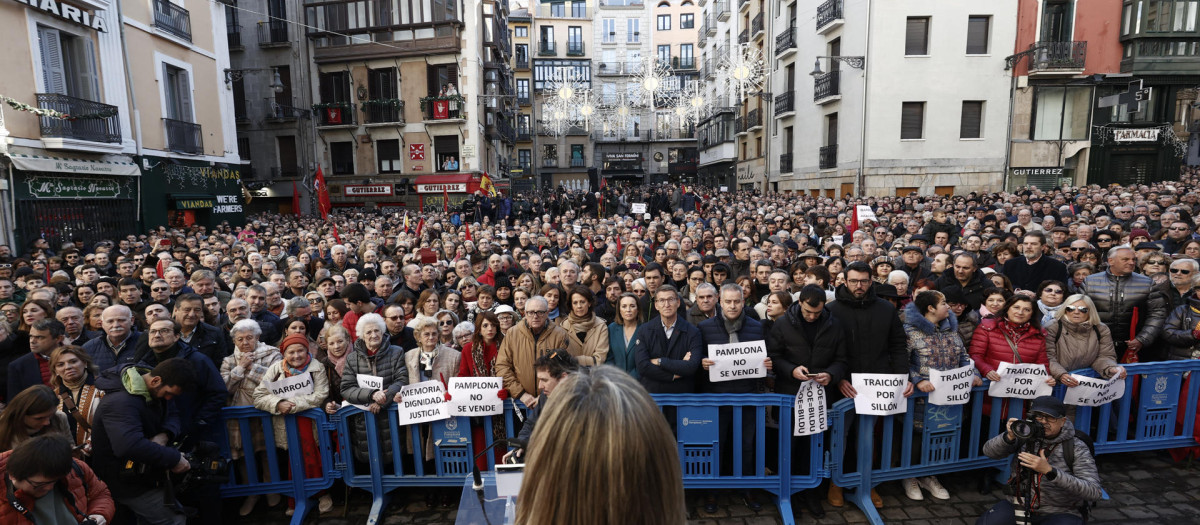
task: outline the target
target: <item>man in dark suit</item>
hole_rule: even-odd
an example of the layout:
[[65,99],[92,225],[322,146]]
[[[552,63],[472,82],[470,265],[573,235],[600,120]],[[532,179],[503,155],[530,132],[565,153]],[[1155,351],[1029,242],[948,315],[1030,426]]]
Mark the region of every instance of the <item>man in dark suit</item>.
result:
[[37,321],[30,328],[29,341],[30,353],[21,356],[10,363],[8,369],[7,399],[11,400],[19,393],[29,387],[44,384],[49,386],[54,372],[50,367],[49,360],[50,354],[61,345],[65,331],[64,325],[57,320],[48,318]]
[[202,354],[208,357],[216,367],[220,367],[224,357],[232,353],[232,349],[227,347],[224,335],[218,328],[202,322],[204,315],[203,298],[197,294],[192,293],[179,296],[174,305],[173,318],[181,327],[180,341],[190,345]]
[[62,307],[57,311],[55,317],[64,325],[65,331],[64,338],[62,342],[64,346],[70,345],[81,346],[90,340],[103,334],[102,332],[85,330],[82,310],[74,306]]
[[403,307],[398,304],[389,304],[384,307],[382,314],[384,317],[387,328],[387,336],[391,345],[395,345],[406,351],[417,347],[413,329],[407,326],[404,320],[405,314]]
[[677,289],[671,285],[662,285],[656,290],[654,303],[659,315],[647,322],[634,344],[635,359],[641,382],[649,393],[695,393],[695,377],[700,368],[704,353],[700,330],[677,315],[681,300]]

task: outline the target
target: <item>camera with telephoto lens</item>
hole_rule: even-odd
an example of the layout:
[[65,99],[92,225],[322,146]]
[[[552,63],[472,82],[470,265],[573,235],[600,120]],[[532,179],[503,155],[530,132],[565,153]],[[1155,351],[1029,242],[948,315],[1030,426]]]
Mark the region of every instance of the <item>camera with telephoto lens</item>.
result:
[[185,474],[179,485],[181,491],[185,487],[193,484],[216,483],[222,482],[228,479],[230,460],[221,456],[219,447],[214,443],[206,441],[201,441],[196,443],[191,451],[182,454],[191,467]]
[[1024,442],[1041,439],[1045,437],[1045,426],[1031,417],[1028,417],[1024,419],[1014,420],[1010,427],[1015,437],[1018,442]]

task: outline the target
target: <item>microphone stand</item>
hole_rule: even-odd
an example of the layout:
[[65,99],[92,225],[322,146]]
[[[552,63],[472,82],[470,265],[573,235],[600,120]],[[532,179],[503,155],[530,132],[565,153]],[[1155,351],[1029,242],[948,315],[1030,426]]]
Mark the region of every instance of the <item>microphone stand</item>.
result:
[[477,460],[497,446],[501,444],[509,445],[509,444],[522,447],[526,444],[523,440],[519,440],[515,438],[497,440],[490,445],[484,448],[482,451],[475,455],[472,461],[472,471],[473,481],[472,488],[478,492],[482,492],[483,488],[483,483],[480,470],[478,466]]

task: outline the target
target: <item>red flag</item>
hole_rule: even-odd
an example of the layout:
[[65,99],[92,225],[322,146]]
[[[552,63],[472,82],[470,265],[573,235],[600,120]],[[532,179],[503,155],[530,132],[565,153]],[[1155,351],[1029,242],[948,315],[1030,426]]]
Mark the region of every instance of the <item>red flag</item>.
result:
[[852,241],[853,237],[853,233],[859,228],[858,219],[857,206],[853,206],[852,211],[851,223],[848,229],[847,236],[843,241],[843,244],[848,244]]
[[444,196],[444,213],[448,214],[448,190],[444,188],[443,192]]
[[332,231],[331,231],[333,236],[338,244],[342,244],[342,242],[340,238],[336,224],[331,222]]
[[416,232],[415,234],[418,239],[420,238],[425,222],[424,217],[420,218],[416,227]]
[[292,198],[293,213],[297,216],[301,216],[300,205],[300,195],[298,189],[297,183],[293,180],[293,200]]
[[[1136,338],[1139,320],[1139,308],[1135,306],[1132,310],[1132,314],[1130,323],[1129,340],[1134,340]],[[1127,348],[1122,357],[1120,362],[1126,364],[1139,362],[1138,352],[1132,348]]]
[[327,219],[332,207],[325,179],[321,168],[319,165],[315,174],[314,185],[314,189],[317,193],[318,199],[318,206],[322,219]]
[[465,240],[468,241],[473,241],[471,234],[471,230],[469,224],[464,223],[465,231]]

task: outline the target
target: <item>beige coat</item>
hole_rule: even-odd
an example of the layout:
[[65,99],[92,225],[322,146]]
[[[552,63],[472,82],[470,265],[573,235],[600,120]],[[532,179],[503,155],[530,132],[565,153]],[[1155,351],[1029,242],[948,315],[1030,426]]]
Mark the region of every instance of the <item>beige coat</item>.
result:
[[[228,406],[254,406],[254,392],[269,367],[280,360],[282,356],[277,348],[260,342],[251,355],[251,362],[247,368],[239,367],[239,358],[244,354],[236,349],[234,353],[224,358],[221,368],[221,374],[229,391]],[[232,459],[241,458],[243,443],[239,425],[229,421],[227,425]],[[253,450],[258,451],[266,450],[265,439],[260,423],[253,419],[250,423]]]
[[[323,364],[314,358],[307,369],[307,373],[313,377],[314,387],[312,394],[297,396],[286,399],[296,405],[292,414],[313,408],[321,408],[323,402],[328,396],[330,387],[328,377]],[[266,386],[267,382],[274,382],[284,378],[284,368],[287,364],[282,360],[274,363],[267,369],[254,391],[254,406],[260,410],[274,414],[278,414],[277,405],[285,399],[271,393]],[[276,415],[272,420],[275,442],[277,447],[287,449],[287,442],[286,427],[284,419],[281,415]],[[317,430],[314,425],[314,439]]]
[[510,328],[499,349],[495,367],[497,376],[503,378],[504,385],[512,398],[519,399],[522,394],[527,393],[536,398],[538,394],[536,373],[533,364],[537,357],[556,349],[566,349],[573,355],[581,355],[583,348],[576,338],[570,337],[566,330],[550,321],[544,331],[537,338],[532,334],[526,318]]
[[1057,378],[1063,374],[1081,368],[1091,368],[1104,378],[1109,378],[1108,367],[1118,366],[1113,339],[1109,328],[1102,323],[1098,325],[1099,338],[1089,321],[1078,325],[1062,318],[1049,324],[1044,331],[1051,376]]
[[[423,379],[421,375],[420,348],[410,350],[403,355],[409,376],[409,385],[432,379],[440,381],[445,380],[445,385],[448,390],[448,381],[456,375],[459,368],[461,353],[441,343],[435,349],[436,353],[433,360],[431,379]],[[434,448],[429,425],[424,423],[421,427],[423,457],[427,460],[432,460],[434,456]],[[407,451],[413,451],[411,433],[407,429],[402,429],[406,439]]]
[[597,319],[590,330],[585,333],[585,338],[581,342],[577,335],[578,329],[573,327],[570,317],[560,317],[561,326],[566,330],[570,339],[581,348],[578,354],[573,353],[581,366],[593,366],[605,363],[610,347],[609,337],[607,325],[601,320]]

